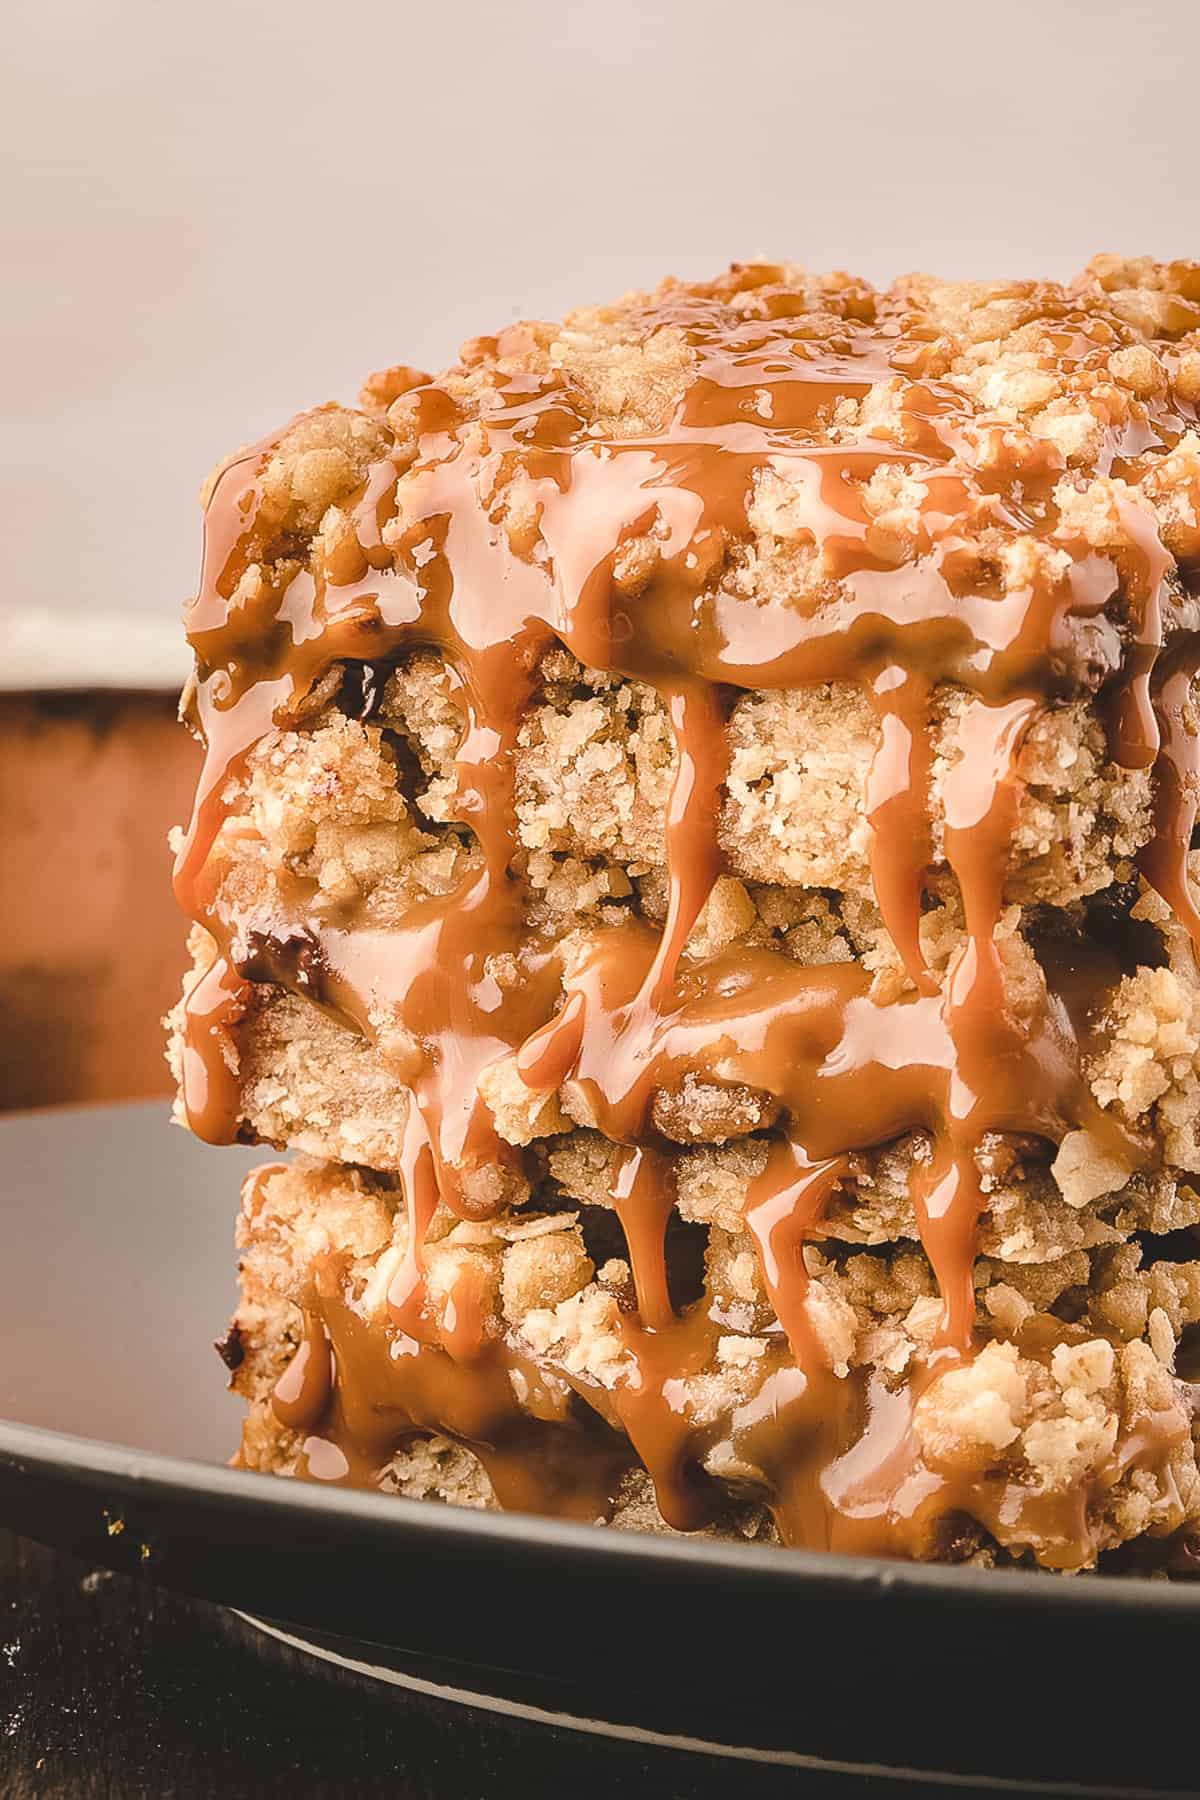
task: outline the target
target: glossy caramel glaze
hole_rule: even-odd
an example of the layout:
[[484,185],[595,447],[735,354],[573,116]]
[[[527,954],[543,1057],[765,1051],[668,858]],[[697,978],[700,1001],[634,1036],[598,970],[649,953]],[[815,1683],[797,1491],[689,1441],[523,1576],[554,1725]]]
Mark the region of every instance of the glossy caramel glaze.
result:
[[[1196,406],[1166,379],[1092,408],[1098,430],[1084,483],[1059,445],[969,398],[913,295],[843,283],[814,298],[799,277],[757,268],[702,289],[669,288],[629,309],[624,329],[640,345],[670,344],[677,376],[659,417],[605,428],[586,384],[553,359],[529,357],[527,326],[478,342],[451,376],[406,387],[308,554],[279,526],[271,473],[312,414],[223,465],[208,499],[203,584],[187,618],[198,674],[193,711],[209,751],[176,887],[221,954],[189,999],[183,1089],[192,1129],[213,1142],[238,1133],[237,1087],[221,1042],[257,979],[293,987],[368,1037],[410,1095],[401,1172],[409,1247],[389,1286],[387,1331],[364,1326],[328,1267],[314,1288],[302,1347],[276,1395],[280,1421],[325,1445],[325,1476],[369,1480],[407,1431],[437,1429],[480,1449],[502,1502],[600,1514],[615,1462],[608,1435],[596,1450],[603,1477],[565,1483],[557,1448],[544,1481],[510,1377],[522,1354],[484,1341],[468,1282],[437,1329],[423,1295],[422,1247],[438,1201],[466,1220],[498,1209],[496,1170],[519,1185],[521,1153],[499,1137],[478,1085],[483,1070],[511,1055],[531,1091],[570,1087],[590,1124],[621,1147],[611,1196],[628,1245],[637,1299],[622,1328],[637,1374],[611,1391],[577,1379],[576,1396],[627,1437],[654,1479],[663,1517],[687,1529],[711,1511],[697,1468],[707,1437],[677,1396],[712,1347],[713,1320],[671,1307],[663,1242],[675,1195],[652,1104],[693,1077],[769,1097],[779,1114],[775,1144],[745,1210],[781,1330],[760,1396],[730,1430],[768,1477],[785,1541],[915,1552],[936,1517],[961,1509],[985,1524],[1002,1497],[922,1465],[908,1423],[923,1380],[971,1357],[980,1145],[986,1133],[1027,1133],[1054,1143],[1079,1130],[1128,1172],[1150,1163],[1154,1146],[1096,1104],[1081,1071],[1080,1022],[1112,981],[1108,960],[1074,962],[1069,994],[1049,972],[1036,1003],[1013,1001],[997,932],[1018,802],[1017,757],[1046,709],[1099,691],[1115,763],[1153,770],[1156,828],[1140,868],[1200,943],[1186,857],[1196,810],[1195,739],[1186,713],[1199,644],[1188,557],[1173,554],[1136,479],[1188,438]],[[454,811],[479,851],[450,895],[422,899],[391,929],[312,905],[311,884],[289,877],[263,917],[222,889],[219,838],[237,779],[337,664],[383,669],[423,647],[446,659],[461,714]],[[723,865],[717,834],[732,695],[828,682],[857,683],[881,724],[866,796],[873,892],[911,981],[902,999],[880,1005],[856,963],[805,967],[766,947],[689,959],[684,949]],[[517,730],[556,643],[586,666],[645,681],[663,697],[678,755],[665,829],[668,905],[661,929],[631,912],[570,958],[530,924],[513,800]],[[930,1148],[913,1173],[913,1205],[944,1308],[929,1364],[896,1393],[830,1372],[805,1313],[802,1247],[852,1155],[917,1131]],[[1138,335],[1093,294],[1020,286],[1035,366],[1100,392],[1109,359]],[[947,682],[967,691],[957,761],[944,779],[944,861],[960,893],[966,934],[942,983],[926,967],[918,929],[934,850],[929,814],[933,694]],[[790,600],[739,580],[771,504],[784,504],[811,571]],[[909,536],[899,544],[864,497],[882,470],[908,482]],[[1073,504],[1088,482],[1106,484],[1107,542]],[[1160,1464],[1182,1427],[1173,1413],[1139,1453]],[[1200,327],[1200,283],[1179,301],[1174,336]],[[498,987],[490,967],[503,952],[521,976]],[[1067,1545],[1087,1538],[1072,1520],[1056,1534]]]

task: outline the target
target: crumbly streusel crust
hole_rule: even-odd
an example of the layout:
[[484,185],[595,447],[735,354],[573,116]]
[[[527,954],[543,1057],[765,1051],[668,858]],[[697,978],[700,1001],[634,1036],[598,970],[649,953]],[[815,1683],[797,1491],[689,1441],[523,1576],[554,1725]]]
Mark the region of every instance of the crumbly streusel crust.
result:
[[[1147,1418],[1191,1414],[1188,1389],[1175,1372],[1179,1344],[1191,1345],[1200,1321],[1200,1262],[1156,1261],[1153,1238],[1016,1266],[982,1257],[976,1271],[977,1327],[983,1346],[976,1360],[928,1385],[914,1409],[914,1433],[930,1469],[963,1472],[1019,1495],[1029,1489],[1056,1501],[1102,1473],[1106,1482],[1087,1523],[1095,1557],[1150,1532],[1173,1532],[1200,1509],[1200,1473],[1190,1432],[1184,1431],[1163,1468],[1139,1468],[1134,1452]],[[383,1314],[388,1277],[406,1248],[406,1221],[396,1186],[374,1176],[303,1157],[248,1181],[238,1230],[243,1292],[231,1332],[239,1360],[231,1382],[250,1406],[241,1458],[250,1467],[295,1474],[304,1452],[304,1435],[279,1423],[271,1392],[296,1351],[313,1262],[331,1251],[348,1255],[349,1292],[365,1320]],[[476,1225],[441,1216],[432,1230],[426,1266],[435,1307],[444,1308],[464,1263],[482,1276],[487,1336],[502,1338],[576,1399],[621,1389],[635,1370],[621,1343],[619,1319],[631,1302],[630,1265],[618,1256],[598,1264],[588,1248],[590,1213],[548,1183],[541,1204]],[[779,1353],[778,1329],[747,1233],[711,1226],[702,1268],[703,1302],[728,1324],[707,1361],[687,1375],[687,1403],[716,1428],[704,1465],[726,1494],[718,1530],[769,1539],[768,1477],[737,1451],[735,1420],[752,1402]],[[830,1243],[809,1248],[808,1310],[839,1380],[873,1380],[898,1393],[913,1362],[932,1344],[941,1311],[935,1283],[920,1249],[884,1246],[870,1252]],[[378,1479],[385,1491],[476,1506],[496,1504],[484,1465],[462,1446],[438,1434],[416,1434],[388,1461]],[[956,1517],[951,1539],[939,1519],[922,1549],[962,1560],[1054,1563],[1064,1546],[1012,1506],[995,1505],[992,1532]],[[644,1480],[632,1467],[618,1489],[616,1522],[667,1531]]]

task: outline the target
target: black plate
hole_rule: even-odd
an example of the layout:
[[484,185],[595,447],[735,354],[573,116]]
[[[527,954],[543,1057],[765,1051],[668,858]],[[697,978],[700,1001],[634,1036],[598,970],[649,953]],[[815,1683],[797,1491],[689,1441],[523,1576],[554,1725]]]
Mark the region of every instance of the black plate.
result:
[[23,1115],[0,1123],[0,1164],[6,1173],[0,1245],[0,1523],[113,1568],[148,1567],[160,1581],[282,1623],[306,1643],[463,1699],[487,1694],[495,1703],[753,1752],[819,1767],[1088,1795],[1200,1791],[1193,1667],[1200,1644],[1200,1590],[1157,1582],[994,1574],[623,1534],[527,1517],[486,1515],[237,1473],[220,1465],[236,1441],[239,1416],[210,1347],[232,1302],[230,1236],[238,1174],[262,1153],[206,1151],[169,1126],[161,1105]]

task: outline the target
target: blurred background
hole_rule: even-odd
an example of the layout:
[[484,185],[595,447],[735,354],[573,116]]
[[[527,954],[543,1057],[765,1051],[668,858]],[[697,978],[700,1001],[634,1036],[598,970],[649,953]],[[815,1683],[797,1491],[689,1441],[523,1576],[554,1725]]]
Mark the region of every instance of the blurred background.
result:
[[352,398],[367,371],[399,360],[437,369],[465,336],[677,275],[702,278],[734,259],[785,257],[883,280],[918,266],[950,276],[1071,275],[1097,250],[1200,257],[1200,131],[1185,72],[1200,69],[1198,2],[861,0],[855,5],[703,0],[512,0],[505,6],[372,0],[339,10],[308,0],[181,7],[136,0],[7,0],[0,96],[7,277],[0,291],[5,575],[0,608],[0,1108],[166,1091],[157,1018],[174,999],[185,931],[170,899],[165,831],[186,814],[199,752],[173,719],[186,661],[178,615],[199,568],[201,478],[222,454],[325,398]]

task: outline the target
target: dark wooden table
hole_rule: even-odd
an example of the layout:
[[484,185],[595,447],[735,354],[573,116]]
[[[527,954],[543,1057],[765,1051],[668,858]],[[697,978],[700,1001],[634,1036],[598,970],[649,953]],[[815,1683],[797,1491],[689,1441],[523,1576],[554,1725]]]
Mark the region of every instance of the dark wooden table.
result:
[[388,1796],[390,1800],[532,1800],[607,1800],[624,1793],[642,1800],[684,1800],[717,1794],[747,1800],[786,1795],[913,1795],[909,1784],[828,1783],[820,1776],[653,1749],[509,1721],[362,1680],[268,1640],[222,1609],[100,1571],[0,1532],[0,1796],[7,1800],[291,1800]]

